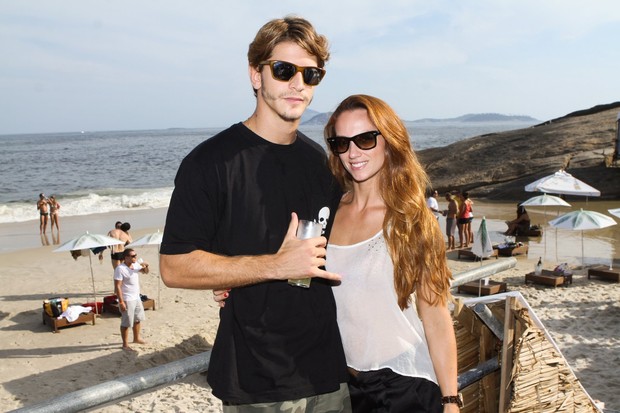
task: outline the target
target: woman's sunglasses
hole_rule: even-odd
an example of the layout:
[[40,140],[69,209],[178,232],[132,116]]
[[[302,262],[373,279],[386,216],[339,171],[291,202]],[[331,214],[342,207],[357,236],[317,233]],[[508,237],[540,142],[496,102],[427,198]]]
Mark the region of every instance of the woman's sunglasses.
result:
[[351,141],[353,141],[358,148],[362,150],[369,150],[375,148],[377,141],[377,136],[382,133],[378,130],[361,133],[352,137],[345,137],[337,136],[326,139],[333,153],[337,155],[347,152]]
[[262,65],[269,65],[273,78],[280,81],[288,81],[299,72],[301,72],[304,83],[309,86],[315,86],[319,84],[326,72],[324,69],[316,67],[301,67],[288,62],[282,61],[275,60],[271,61],[266,61],[259,64]]

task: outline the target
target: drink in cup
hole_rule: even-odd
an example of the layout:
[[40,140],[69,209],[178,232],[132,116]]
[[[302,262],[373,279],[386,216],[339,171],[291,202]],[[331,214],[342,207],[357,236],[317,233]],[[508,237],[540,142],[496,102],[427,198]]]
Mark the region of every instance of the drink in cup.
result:
[[[299,223],[296,235],[298,239],[306,239],[313,238],[321,236],[322,230],[323,228],[321,224],[313,221],[303,220],[299,220]],[[310,287],[311,278],[304,278],[302,279],[288,280],[289,285],[301,287],[306,288]]]

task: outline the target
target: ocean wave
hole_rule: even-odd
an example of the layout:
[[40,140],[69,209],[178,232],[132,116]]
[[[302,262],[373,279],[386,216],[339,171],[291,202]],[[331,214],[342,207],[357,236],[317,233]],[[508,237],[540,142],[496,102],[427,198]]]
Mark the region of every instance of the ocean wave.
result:
[[[60,217],[86,215],[100,213],[168,207],[173,188],[136,189],[108,189],[82,194],[78,193],[56,198],[61,206],[60,211]],[[13,202],[0,205],[0,223],[11,223],[38,220],[39,214],[35,203]]]

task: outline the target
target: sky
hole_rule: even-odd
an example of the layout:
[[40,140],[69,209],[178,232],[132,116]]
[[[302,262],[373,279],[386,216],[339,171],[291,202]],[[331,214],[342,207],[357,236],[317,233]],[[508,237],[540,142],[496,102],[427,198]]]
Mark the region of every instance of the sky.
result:
[[224,127],[247,118],[256,105],[247,74],[247,49],[259,28],[269,20],[293,13],[306,18],[329,39],[331,55],[325,79],[317,88],[310,109],[320,112],[332,111],[347,95],[362,93],[374,95],[388,102],[405,121],[426,118],[450,118],[472,113],[495,113],[530,116],[545,121],[579,110],[620,100],[620,2],[616,0],[579,1],[575,0],[315,0],[311,1],[201,0],[18,0],[0,0],[0,134],[84,131]]

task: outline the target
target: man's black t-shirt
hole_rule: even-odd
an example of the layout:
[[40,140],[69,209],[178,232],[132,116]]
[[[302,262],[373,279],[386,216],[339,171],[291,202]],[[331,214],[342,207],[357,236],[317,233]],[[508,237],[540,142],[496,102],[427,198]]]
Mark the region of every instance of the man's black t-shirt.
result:
[[[277,145],[263,139],[239,123],[200,144],[184,159],[177,174],[161,247],[161,254],[185,254],[197,249],[228,256],[271,254],[278,251],[288,228],[291,212],[296,212],[300,219],[315,220],[324,224],[327,236],[339,201],[340,192],[327,166],[324,150],[301,133],[291,145]],[[329,282],[315,277],[309,289],[291,286],[285,281],[267,282],[232,290],[224,308],[220,312],[220,323],[210,361],[208,381],[217,397],[231,403],[254,403],[291,400],[334,391],[347,379],[345,359],[336,320],[336,307]]]

